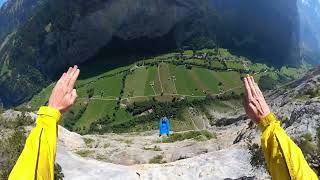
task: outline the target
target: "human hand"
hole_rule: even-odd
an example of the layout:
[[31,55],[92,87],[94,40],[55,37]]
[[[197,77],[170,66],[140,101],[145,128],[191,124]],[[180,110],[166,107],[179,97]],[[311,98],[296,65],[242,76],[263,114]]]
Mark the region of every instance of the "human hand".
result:
[[244,106],[246,113],[254,122],[259,123],[260,120],[265,117],[270,113],[270,109],[268,105],[265,100],[263,95],[257,84],[255,82],[253,77],[248,75],[244,78],[245,94],[246,94],[244,100]]
[[74,86],[77,79],[80,73],[80,71],[77,66],[72,67],[74,68],[70,67],[67,72],[63,73],[63,74],[55,86],[49,99],[49,101],[48,106],[54,108],[58,110],[62,113],[66,112],[74,103],[77,97],[76,89],[74,89]]

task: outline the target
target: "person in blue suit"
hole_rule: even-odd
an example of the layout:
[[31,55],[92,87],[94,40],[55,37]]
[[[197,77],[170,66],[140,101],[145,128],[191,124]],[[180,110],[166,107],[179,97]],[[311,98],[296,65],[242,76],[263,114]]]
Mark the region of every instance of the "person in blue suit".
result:
[[160,131],[159,136],[161,136],[165,134],[168,136],[170,135],[170,126],[169,119],[166,117],[164,116],[160,118],[160,125],[159,127]]

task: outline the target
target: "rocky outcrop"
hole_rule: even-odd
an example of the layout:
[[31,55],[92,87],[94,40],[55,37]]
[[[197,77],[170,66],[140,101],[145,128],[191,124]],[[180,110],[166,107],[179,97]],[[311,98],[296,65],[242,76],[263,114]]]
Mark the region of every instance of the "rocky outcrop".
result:
[[221,127],[222,126],[226,126],[237,123],[240,121],[241,124],[241,121],[248,119],[246,115],[242,115],[237,117],[232,117],[222,118],[218,120],[217,121],[215,124],[215,126]]
[[309,72],[306,76],[284,87],[284,90],[276,90],[270,93],[268,100],[274,112],[276,113],[286,129],[287,133],[294,138],[297,138],[306,133],[311,133],[315,138],[317,126],[318,128],[320,124],[319,118],[320,116],[320,100],[318,96],[318,92],[320,83],[320,75],[319,66]]
[[236,179],[244,177],[256,177],[253,179],[268,179],[269,177],[261,170],[252,171],[250,164],[250,156],[247,150],[243,149],[237,149],[223,150],[206,154],[196,157],[175,162],[162,165],[146,165],[126,166],[100,162],[95,160],[84,159],[62,149],[58,149],[57,161],[62,167],[65,178],[69,180],[75,179],[80,180],[108,178],[109,179],[141,179],[146,180],[153,179],[157,180],[164,179],[183,179],[187,180],[202,179],[228,179],[226,178]]

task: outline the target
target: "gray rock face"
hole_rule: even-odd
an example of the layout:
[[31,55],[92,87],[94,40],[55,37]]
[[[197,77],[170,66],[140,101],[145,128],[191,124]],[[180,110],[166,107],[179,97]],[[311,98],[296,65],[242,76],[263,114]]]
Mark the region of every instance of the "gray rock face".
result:
[[[51,32],[47,34],[45,44],[43,44],[44,48],[51,50],[54,46],[59,50],[58,54],[50,54],[49,61],[52,62],[57,61],[58,58],[63,58],[64,60],[59,60],[62,64],[58,63],[60,67],[64,67],[67,64],[74,64],[83,62],[96,53],[99,49],[108,44],[112,37],[118,37],[124,40],[136,39],[141,37],[150,38],[160,37],[168,33],[172,30],[174,26],[183,20],[192,17],[194,13],[200,10],[201,3],[197,3],[193,0],[189,0],[180,2],[158,1],[143,0],[135,1],[119,0],[121,1],[109,1],[107,2],[101,1],[101,6],[99,9],[84,16],[76,17],[74,19],[68,30],[63,32]],[[42,60],[46,61],[49,59],[44,59]],[[191,10],[191,5],[194,8]]]
[[282,122],[285,129],[290,136],[295,139],[306,133],[311,133],[315,138],[316,134],[316,129],[320,124],[320,101],[319,97],[309,97],[308,92],[315,92],[319,89],[320,81],[319,67],[311,71],[305,76],[301,79],[294,82],[289,85],[289,87],[284,90],[276,90],[272,92],[269,96],[268,100],[271,105],[272,110],[276,113]]

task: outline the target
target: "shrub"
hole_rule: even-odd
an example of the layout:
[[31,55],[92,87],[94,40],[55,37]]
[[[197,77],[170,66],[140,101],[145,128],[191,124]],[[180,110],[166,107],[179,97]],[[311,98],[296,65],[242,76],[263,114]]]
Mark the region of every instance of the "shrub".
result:
[[318,97],[320,94],[319,89],[310,89],[306,91],[305,94],[306,95],[307,95],[311,98]]
[[126,139],[124,142],[124,143],[129,144],[133,144],[133,140],[129,139]]
[[80,150],[75,153],[79,155],[82,157],[88,157],[91,153],[91,151],[87,150]]
[[63,171],[62,173],[62,168],[57,162],[54,167],[54,180],[63,180],[64,176]]
[[91,147],[92,147],[92,142],[93,144],[94,140],[90,138],[85,138],[83,139],[86,145],[86,146]]
[[187,69],[191,70],[192,69],[192,65],[187,64],[186,67]]
[[261,77],[258,83],[259,87],[264,91],[273,89],[277,85],[277,81],[273,79],[269,76],[267,75],[265,75]]
[[158,155],[149,160],[149,163],[152,164],[161,164],[166,162],[164,161],[163,160],[163,156],[162,155]]
[[106,145],[105,143],[103,147],[105,148],[108,148],[110,145],[108,142]]
[[202,130],[204,131],[192,131],[181,133],[176,133],[172,134],[168,137],[163,138],[162,142],[165,143],[170,143],[178,141],[182,141],[188,139],[193,139],[199,141],[204,141],[209,140],[213,138],[216,138],[216,136],[215,134],[210,132],[206,130]]
[[212,133],[207,130],[203,130],[202,132],[201,130],[201,134],[205,136],[207,139],[211,139],[216,138],[216,134],[214,133]]
[[311,168],[319,175],[320,175],[320,147],[320,139],[319,141],[320,134],[320,130],[318,127],[317,130],[317,140],[318,140],[317,144],[315,144],[313,143],[313,139],[311,133],[307,133],[302,135],[297,143],[304,155]]
[[154,146],[153,148],[145,147],[142,149],[147,150],[158,151],[162,151],[162,149],[158,146]]
[[302,151],[305,155],[308,154],[312,154],[316,152],[316,150],[317,146],[312,142],[312,137],[311,133],[307,133],[302,135],[301,136],[299,143],[298,141],[298,146],[300,147]]
[[204,141],[208,140],[205,136],[201,134],[202,135],[199,135],[194,138],[193,139],[197,141]]
[[92,88],[87,89],[87,92],[88,98],[92,98],[94,94],[94,88],[90,87]]
[[254,143],[255,144],[249,144],[247,145],[249,150],[249,152],[251,155],[250,164],[255,168],[266,167],[265,162],[265,161],[262,149],[258,144]]

